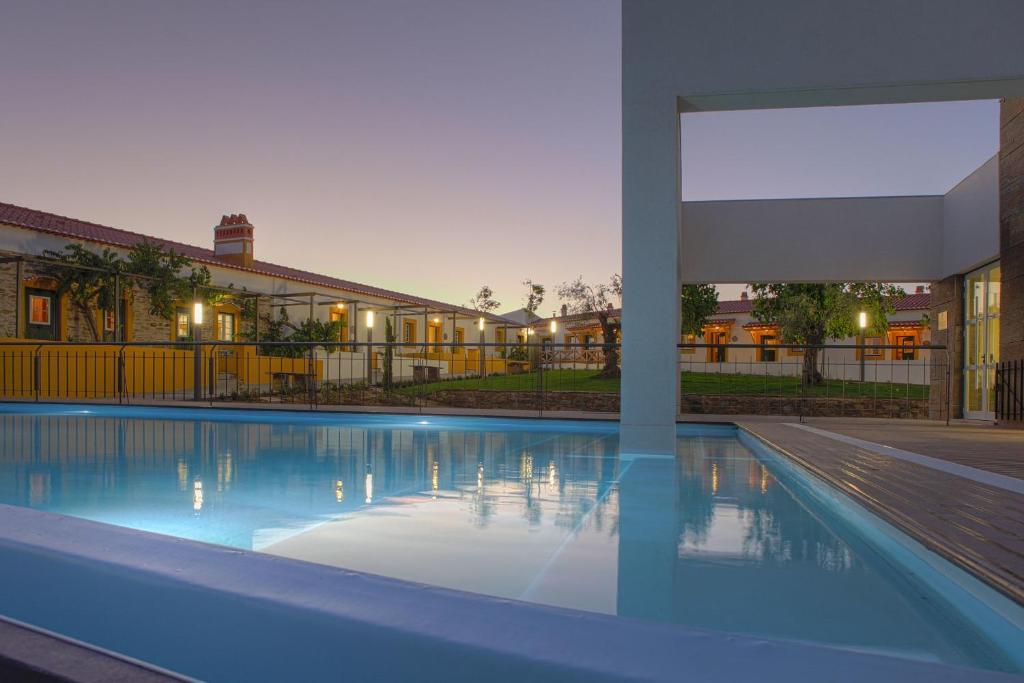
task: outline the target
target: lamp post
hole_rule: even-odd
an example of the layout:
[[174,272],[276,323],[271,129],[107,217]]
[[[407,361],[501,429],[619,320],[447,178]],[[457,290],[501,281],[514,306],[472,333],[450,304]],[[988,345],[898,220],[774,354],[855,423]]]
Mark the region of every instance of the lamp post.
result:
[[485,344],[486,340],[485,333],[485,319],[482,315],[478,320],[479,340],[479,376],[482,378],[486,376],[486,348]]
[[867,327],[867,315],[866,311],[860,311],[858,318],[858,324],[860,331],[860,342],[861,346],[860,351],[860,380],[863,384],[865,380],[865,331]]
[[366,371],[367,385],[373,385],[373,349],[372,345],[373,337],[373,329],[375,321],[375,315],[373,310],[367,310],[365,316],[365,320],[367,331],[367,344]]
[[201,301],[196,300],[193,305],[192,327],[193,335],[194,395],[194,401],[200,401],[202,396],[202,355],[200,343],[202,339],[201,328],[203,321],[203,305]]

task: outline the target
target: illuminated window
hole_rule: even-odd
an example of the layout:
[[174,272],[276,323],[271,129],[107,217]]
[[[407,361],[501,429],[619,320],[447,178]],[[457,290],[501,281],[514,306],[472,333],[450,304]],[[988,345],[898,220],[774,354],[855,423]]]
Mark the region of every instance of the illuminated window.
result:
[[176,313],[175,332],[176,336],[179,340],[189,338],[191,333],[191,320],[189,312],[185,309],[178,309]]
[[884,349],[871,347],[881,347],[883,343],[882,337],[875,337],[866,337],[864,340],[864,358],[870,360],[878,360],[884,358]]
[[403,332],[402,341],[406,343],[413,343],[416,339],[416,325],[414,320],[405,320],[403,323]]
[[235,315],[232,313],[221,312],[217,314],[217,321],[216,332],[218,341],[233,342],[235,339]]
[[338,323],[339,329],[339,341],[347,341],[349,337],[349,333],[348,314],[347,310],[340,310],[334,309],[330,311],[330,321],[333,323]]
[[29,322],[34,325],[47,326],[51,325],[52,303],[52,297],[43,295],[29,295],[29,305],[30,311]]
[[103,311],[103,330],[106,332],[113,332],[115,329],[115,315],[113,311]]
[[[686,345],[691,345],[697,343],[696,335],[692,334],[683,334],[680,339],[680,343]],[[680,353],[687,354],[694,354],[696,349],[692,346],[685,346],[680,349]]]
[[[761,348],[759,349],[760,361],[765,362],[773,362],[777,361],[777,349]],[[774,345],[778,343],[777,337],[774,335],[762,335],[760,338],[760,343],[764,345]]]
[[916,336],[912,335],[896,335],[895,340],[895,345],[899,347],[894,353],[896,360],[916,360],[917,356],[917,352],[915,348],[916,344]]
[[506,338],[504,329],[495,329],[495,341],[498,343],[504,343]]

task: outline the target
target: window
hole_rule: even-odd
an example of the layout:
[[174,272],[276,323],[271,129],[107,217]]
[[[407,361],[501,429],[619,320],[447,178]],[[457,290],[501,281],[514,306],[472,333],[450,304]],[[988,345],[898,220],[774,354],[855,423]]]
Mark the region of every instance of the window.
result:
[[103,332],[115,332],[115,316],[114,311],[103,311]]
[[506,339],[505,329],[495,329],[495,339],[496,343],[504,343]]
[[51,325],[52,307],[52,297],[45,295],[29,295],[29,306],[30,310],[29,323],[34,325],[45,326]]
[[576,337],[572,335],[566,335],[564,338],[564,348],[570,348],[572,345],[577,343]]
[[593,342],[593,336],[588,334],[584,336],[583,342],[584,344],[584,348],[589,349]]
[[897,334],[895,338],[895,345],[900,347],[894,350],[894,354],[895,360],[907,360],[909,361],[916,360],[917,352],[915,348],[916,344],[916,335]]
[[[686,345],[691,345],[696,343],[696,335],[692,334],[683,334],[680,338],[680,343]],[[679,349],[680,353],[687,354],[694,354],[696,350],[694,346],[684,346]]]
[[187,309],[178,309],[176,313],[175,324],[175,334],[177,339],[182,340],[188,339],[191,334],[191,320],[190,315]]
[[403,320],[403,328],[402,341],[406,343],[412,343],[416,341],[416,323],[412,320]]
[[708,344],[717,344],[722,346],[711,346],[707,348],[707,362],[722,363],[727,362],[727,348],[725,345],[729,342],[728,332],[720,330],[707,330],[705,333],[705,339]]
[[332,308],[329,315],[330,322],[338,324],[338,331],[339,341],[343,342],[347,341],[349,336],[348,313],[346,310],[340,310]]
[[866,360],[880,360],[884,358],[884,349],[878,348],[869,348],[872,347],[880,347],[883,343],[881,337],[866,337],[863,342],[865,347],[863,351],[863,355]]
[[461,349],[464,343],[465,339],[465,329],[460,327],[455,330],[454,338],[455,348],[457,349]]
[[[776,362],[778,359],[777,349],[762,348],[758,349],[761,362]],[[774,345],[778,343],[777,337],[771,334],[760,335],[760,344],[765,345]]]
[[218,341],[234,342],[235,338],[235,314],[230,313],[221,312],[217,314],[217,323],[216,332]]

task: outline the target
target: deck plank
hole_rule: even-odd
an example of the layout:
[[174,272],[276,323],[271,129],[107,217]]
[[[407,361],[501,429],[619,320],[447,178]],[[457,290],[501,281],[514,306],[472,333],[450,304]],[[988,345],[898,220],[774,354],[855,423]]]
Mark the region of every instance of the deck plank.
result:
[[[1024,497],[1020,494],[929,467],[868,450],[780,422],[740,422],[739,426],[772,446],[853,498],[873,512],[918,540],[924,545],[1024,605]],[[988,449],[997,448],[1006,437],[998,433],[986,446],[961,453],[957,462],[977,467],[978,456]],[[897,447],[936,457],[919,432],[915,448],[884,442]],[[1024,467],[1009,467],[1002,463],[1002,474],[1024,475]],[[870,439],[861,427],[850,434],[838,428],[836,432],[863,439]],[[816,421],[815,428],[830,430],[826,425]],[[989,463],[1001,460],[989,457]]]

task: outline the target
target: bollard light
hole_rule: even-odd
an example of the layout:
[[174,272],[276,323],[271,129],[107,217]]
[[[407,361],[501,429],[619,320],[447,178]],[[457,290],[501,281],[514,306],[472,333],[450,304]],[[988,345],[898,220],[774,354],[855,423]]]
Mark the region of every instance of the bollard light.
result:
[[858,319],[859,328],[862,330],[866,329],[867,325],[867,312],[862,310],[859,314]]
[[366,312],[366,326],[369,328],[373,328],[375,319],[374,311],[370,310]]
[[481,332],[483,332],[485,328],[485,321],[484,317],[480,317],[478,323],[478,327]]
[[557,328],[558,326],[557,322],[558,321],[553,318],[550,323],[550,330],[553,335],[557,332]]
[[195,325],[203,325],[203,306],[202,302],[194,302],[193,313],[193,321]]

